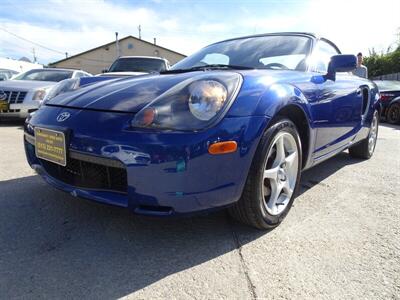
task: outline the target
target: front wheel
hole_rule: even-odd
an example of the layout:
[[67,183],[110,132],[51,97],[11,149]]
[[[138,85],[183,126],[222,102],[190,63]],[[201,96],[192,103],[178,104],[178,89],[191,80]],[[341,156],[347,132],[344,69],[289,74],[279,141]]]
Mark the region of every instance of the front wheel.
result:
[[269,229],[275,227],[280,224],[291,208],[300,179],[301,161],[302,155],[299,135],[296,127],[294,123],[287,119],[281,119],[277,121],[265,131],[261,139],[252,163],[244,189],[240,200],[229,209],[230,214],[236,219],[251,226],[261,229]]
[[379,119],[379,112],[376,110],[374,113],[369,132],[368,137],[359,143],[349,148],[349,153],[351,157],[358,158],[367,159],[371,158],[374,152],[378,135]]

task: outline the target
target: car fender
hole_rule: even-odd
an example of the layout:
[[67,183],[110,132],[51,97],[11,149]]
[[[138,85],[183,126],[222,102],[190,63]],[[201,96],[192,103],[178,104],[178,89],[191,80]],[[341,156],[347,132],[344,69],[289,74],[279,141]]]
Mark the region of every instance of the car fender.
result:
[[316,135],[316,132],[313,127],[313,119],[309,103],[307,98],[299,88],[293,85],[286,83],[276,83],[267,88],[261,97],[255,110],[254,115],[267,116],[271,121],[267,123],[265,129],[269,127],[271,123],[282,111],[284,109],[293,106],[297,108],[303,113],[306,120],[308,134],[307,157],[304,157],[304,167],[306,168],[310,166],[312,162],[311,159],[314,147]]
[[304,95],[300,90],[300,89],[290,84],[284,83],[276,83],[267,88],[260,98],[260,100],[254,112],[254,115],[265,115],[270,117],[274,117],[276,115],[285,107],[290,105],[294,105],[298,107],[303,111],[307,118],[310,124],[312,121],[312,116],[307,99]]
[[389,107],[394,104],[396,103],[400,104],[400,96],[398,97],[397,97],[391,100],[388,106]]

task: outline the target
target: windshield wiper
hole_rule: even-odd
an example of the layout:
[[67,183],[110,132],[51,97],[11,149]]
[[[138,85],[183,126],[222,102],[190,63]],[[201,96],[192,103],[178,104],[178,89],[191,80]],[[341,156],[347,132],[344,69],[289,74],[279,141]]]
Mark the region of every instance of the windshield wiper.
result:
[[244,66],[235,65],[217,64],[210,64],[206,65],[198,66],[186,69],[178,69],[168,70],[160,72],[160,74],[184,73],[187,72],[199,71],[204,70],[202,71],[209,70],[227,69],[240,70],[251,70],[255,68]]

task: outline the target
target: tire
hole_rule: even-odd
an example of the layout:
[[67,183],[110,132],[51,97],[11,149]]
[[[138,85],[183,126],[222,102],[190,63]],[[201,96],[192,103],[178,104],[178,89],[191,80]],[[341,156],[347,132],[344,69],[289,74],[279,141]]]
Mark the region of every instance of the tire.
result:
[[[279,225],[284,219],[291,207],[293,202],[299,185],[302,162],[302,154],[300,138],[298,131],[294,123],[288,119],[282,118],[273,123],[270,127],[266,129],[260,141],[251,165],[241,198],[233,206],[229,208],[229,212],[232,217],[241,222],[259,229],[271,229]],[[282,161],[280,153],[284,153]],[[279,147],[283,142],[283,148]],[[279,151],[278,147],[284,151]],[[271,178],[266,178],[266,174]],[[281,144],[280,140],[284,140]]]
[[349,148],[349,153],[351,157],[356,158],[367,159],[371,158],[374,152],[378,135],[379,123],[379,111],[375,110],[373,115],[373,119],[371,122],[371,126],[369,132],[368,137],[355,145]]
[[395,103],[391,105],[390,105],[387,111],[386,115],[386,119],[388,123],[393,124],[399,124],[400,122],[400,105],[399,103]]

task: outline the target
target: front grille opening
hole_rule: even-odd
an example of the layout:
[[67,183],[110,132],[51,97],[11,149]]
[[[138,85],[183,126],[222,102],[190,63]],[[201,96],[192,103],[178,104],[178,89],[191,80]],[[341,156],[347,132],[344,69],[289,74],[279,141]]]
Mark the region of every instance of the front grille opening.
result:
[[139,205],[135,210],[135,212],[145,214],[167,215],[174,213],[172,207],[164,206],[157,206],[143,205]]
[[70,185],[82,188],[113,191],[127,194],[127,173],[125,168],[110,167],[94,163],[71,158],[68,158],[67,165],[64,167],[45,160],[39,159],[43,167],[49,175],[57,179]]
[[27,92],[21,91],[3,91],[6,95],[6,99],[10,104],[23,103],[24,100],[27,94]]

